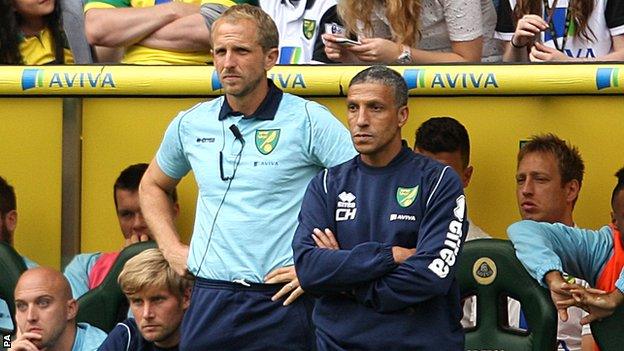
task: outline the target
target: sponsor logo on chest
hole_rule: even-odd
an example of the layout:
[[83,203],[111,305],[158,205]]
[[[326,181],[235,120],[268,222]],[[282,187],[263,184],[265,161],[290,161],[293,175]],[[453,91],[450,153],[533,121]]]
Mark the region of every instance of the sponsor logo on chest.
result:
[[[418,194],[419,186],[413,187],[398,187],[396,193],[396,200],[400,207],[405,208],[411,206],[414,202]],[[410,214],[390,213],[390,221],[416,221],[416,216]]]

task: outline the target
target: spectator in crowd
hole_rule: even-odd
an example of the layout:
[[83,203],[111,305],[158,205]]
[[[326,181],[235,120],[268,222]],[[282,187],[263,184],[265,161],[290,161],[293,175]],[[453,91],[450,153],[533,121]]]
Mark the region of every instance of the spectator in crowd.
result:
[[511,62],[577,61],[597,60],[602,61],[620,61],[624,59],[624,5],[621,1],[605,0],[568,0],[552,1],[530,0],[501,0],[498,12],[498,20],[495,37],[505,41],[504,61]]
[[[582,185],[584,169],[584,164],[578,149],[552,134],[533,136],[519,151],[516,178],[517,185],[516,192],[518,205],[522,219],[551,223],[561,223],[567,226],[575,226],[573,218],[573,211]],[[580,321],[587,314],[579,308],[574,307],[569,310],[569,317],[566,321],[560,318],[558,325],[558,345],[560,351],[577,350],[591,350],[593,340],[589,327],[582,327]],[[512,326],[519,326],[526,329],[527,325],[522,315],[510,313],[510,317],[520,319],[517,323],[513,320]],[[570,282],[574,282],[579,285],[588,284],[582,280],[566,274],[565,279]]]
[[[151,240],[152,236],[143,217],[139,200],[138,190],[140,181],[148,166],[145,162],[129,166],[122,171],[116,180],[113,189],[115,208],[121,231],[125,239],[124,247],[139,242]],[[102,253],[98,252],[77,255],[66,267],[64,273],[69,280],[74,298],[77,298],[100,285],[112,267],[120,252]],[[169,208],[173,217],[177,217],[180,212],[175,189],[169,199]]]
[[344,31],[338,18],[336,8],[336,0],[286,0],[282,1],[268,0],[260,0],[259,4],[262,9],[269,14],[276,24],[279,32],[279,38],[280,42],[278,64],[300,64],[320,62],[326,63],[331,62],[325,54],[322,36],[327,30]]
[[458,284],[455,278],[456,260],[468,230],[462,184],[458,176],[450,167],[413,152],[401,141],[401,128],[408,120],[407,86],[400,74],[384,66],[373,66],[359,73],[351,80],[347,97],[348,121],[353,142],[360,155],[345,163],[321,172],[311,182],[304,197],[293,245],[296,269],[304,290],[319,296],[314,311],[314,319],[317,330],[317,349],[322,350],[461,350],[464,345]]
[[53,269],[44,267],[30,269],[24,272],[18,281],[15,291],[16,321],[18,328],[16,340],[11,342],[11,351],[55,350],[62,351],[95,351],[106,337],[104,332],[86,323],[76,323],[76,317],[78,310],[77,302],[72,297],[69,283],[61,273]]
[[[567,307],[574,305],[584,308],[590,313],[580,321],[584,324],[607,317],[613,313],[616,307],[624,303],[624,275],[622,269],[624,265],[624,242],[621,234],[624,229],[624,167],[616,173],[618,181],[613,191],[611,199],[612,212],[612,223],[598,230],[588,230],[559,224],[542,223],[531,221],[522,221],[509,226],[508,233],[516,250],[516,254],[530,274],[543,286],[550,289],[552,298],[562,319],[569,318],[570,311]],[[602,290],[589,289],[566,281],[564,271],[587,280],[590,285]]]
[[85,32],[83,0],[58,0],[60,3],[63,28],[68,41],[69,47],[72,53],[75,64],[90,64],[94,63],[93,51],[87,40]]
[[[468,133],[465,127],[458,121],[450,117],[435,117],[429,119],[422,124],[416,132],[415,144],[414,151],[429,157],[444,164],[452,167],[459,176],[462,182],[464,188],[468,188],[474,169],[470,162],[470,143]],[[466,240],[471,240],[481,238],[492,238],[486,233],[467,218],[469,226],[468,232]]]
[[[305,186],[319,170],[345,161],[355,154],[347,130],[327,109],[316,103],[282,92],[265,76],[277,61],[279,43],[276,25],[260,8],[248,5],[237,5],[227,10],[213,25],[214,64],[226,96],[201,103],[177,116],[168,127],[161,145],[140,186],[141,206],[147,222],[166,259],[179,274],[191,273],[196,277],[191,304],[184,317],[180,350],[240,350],[257,348],[276,349],[307,350],[311,346],[313,329],[307,316],[313,300],[302,293],[293,264],[291,245]],[[192,169],[199,187],[197,215],[190,248],[180,242],[170,214],[166,209],[167,196],[181,179]]]
[[[14,189],[3,177],[0,177],[0,241],[13,247],[14,235],[18,220],[18,214],[16,204],[16,197]],[[4,300],[0,299],[0,329],[12,331],[14,327],[7,303]],[[32,268],[37,266],[34,262],[23,256],[22,257],[27,268]]]
[[[191,0],[163,2],[156,0],[140,1],[86,0],[85,9],[85,27],[87,38],[91,44],[96,46],[97,59],[101,62],[115,62],[122,56],[121,63],[146,65],[167,64],[189,65],[210,63],[212,59],[210,55],[211,44],[210,39],[210,29],[215,19],[229,6],[235,4],[230,0]],[[201,3],[208,5],[203,7],[200,14]]]
[[338,12],[345,25],[348,35],[356,35],[360,44],[346,43],[337,35],[324,34],[325,50],[329,59],[338,62],[354,62],[395,64],[453,62],[487,62],[500,61],[501,49],[499,43],[492,38],[496,22],[496,13],[491,0],[466,1],[462,0],[447,0],[441,1],[429,0],[417,1],[379,0],[369,1],[345,0],[338,3]]
[[61,12],[59,2],[52,0],[40,2],[29,0],[0,0],[0,8],[3,19],[0,29],[0,64],[23,65],[39,65],[73,63],[73,58],[61,26]]
[[167,262],[159,249],[148,249],[128,260],[118,278],[122,290],[129,300],[131,310],[135,318],[128,318],[113,329],[99,349],[101,351],[116,351],[120,350],[135,351],[164,350],[177,351],[180,338],[180,327],[183,316],[190,303],[191,287],[191,281],[178,275]]

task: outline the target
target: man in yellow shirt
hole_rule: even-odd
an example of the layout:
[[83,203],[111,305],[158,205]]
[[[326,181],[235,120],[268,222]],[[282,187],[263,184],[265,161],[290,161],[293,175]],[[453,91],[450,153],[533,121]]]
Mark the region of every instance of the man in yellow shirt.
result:
[[163,0],[87,0],[85,4],[85,28],[88,41],[96,47],[96,53],[99,62],[116,62],[123,53],[122,63],[151,65],[166,64],[184,65],[203,64],[213,62],[210,53],[210,28],[215,19],[226,9],[235,3],[230,0],[183,0],[179,1]]

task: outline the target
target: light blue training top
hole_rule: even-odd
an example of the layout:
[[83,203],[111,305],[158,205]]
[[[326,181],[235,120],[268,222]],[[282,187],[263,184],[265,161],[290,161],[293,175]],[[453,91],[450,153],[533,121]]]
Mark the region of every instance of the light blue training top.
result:
[[[269,93],[256,112],[246,117],[232,110],[224,97],[201,103],[178,115],[169,126],[156,156],[157,163],[165,174],[177,180],[192,170],[199,187],[196,216],[187,267],[195,275],[203,278],[230,281],[243,279],[249,282],[262,282],[265,275],[276,268],[293,264],[291,245],[303,196],[309,182],[321,169],[345,162],[356,155],[348,130],[321,104],[279,91],[269,79]],[[235,124],[244,139],[244,145],[229,128]],[[223,152],[223,176],[235,178],[223,181],[220,172],[220,151]]]
[[[553,224],[526,220],[515,223],[508,227],[507,232],[514,246],[517,256],[527,270],[542,286],[547,287],[543,279],[547,273],[554,270],[567,273],[573,276],[586,280],[591,286],[595,286],[596,281],[603,270],[605,265],[613,254],[613,239],[610,227],[605,226],[598,230],[592,230],[569,227],[559,223]],[[624,293],[624,270],[617,281],[615,286]]]
[[77,299],[89,291],[89,275],[98,259],[102,254],[98,252],[96,253],[85,253],[76,255],[65,268],[63,273],[68,280],[71,287],[73,298]]
[[[14,326],[8,307],[7,303],[2,299],[0,299],[0,329],[13,330]],[[33,268],[38,266],[36,263],[26,257],[22,256],[27,269]]]
[[72,351],[96,351],[106,338],[107,334],[103,331],[97,328],[86,323],[77,323],[77,329],[76,335],[72,349]]

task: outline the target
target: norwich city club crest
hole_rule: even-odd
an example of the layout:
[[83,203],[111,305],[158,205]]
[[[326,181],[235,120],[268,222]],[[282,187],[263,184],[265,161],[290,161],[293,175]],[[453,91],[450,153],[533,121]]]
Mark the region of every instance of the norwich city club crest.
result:
[[275,148],[278,142],[280,134],[280,129],[273,129],[269,130],[256,130],[255,139],[255,143],[258,150],[262,154],[266,155],[272,152]]
[[398,187],[396,195],[397,200],[400,206],[406,208],[404,207],[409,207],[413,203],[417,196],[418,192],[419,186],[415,186],[417,187],[408,188]]
[[304,19],[303,22],[303,33],[305,37],[309,40],[313,38],[315,32],[316,26],[316,21],[314,20]]

